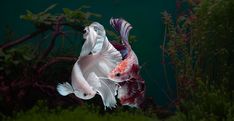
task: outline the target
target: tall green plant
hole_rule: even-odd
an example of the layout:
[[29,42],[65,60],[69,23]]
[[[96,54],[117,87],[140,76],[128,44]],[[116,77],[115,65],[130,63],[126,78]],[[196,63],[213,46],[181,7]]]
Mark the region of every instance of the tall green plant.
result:
[[234,73],[233,67],[234,53],[234,40],[233,42],[234,34],[234,0],[203,0],[198,5],[194,6],[186,12],[183,12],[187,14],[180,14],[174,23],[170,15],[166,12],[163,14],[166,28],[166,34],[167,34],[163,48],[165,55],[169,57],[173,64],[175,71],[175,78],[177,83],[179,104],[178,107],[179,112],[169,120],[188,120],[192,121],[205,120],[210,120],[214,121],[225,120],[232,121],[233,117],[234,108],[233,104],[234,100],[233,96],[234,92],[234,84],[232,80],[234,79],[233,73]]

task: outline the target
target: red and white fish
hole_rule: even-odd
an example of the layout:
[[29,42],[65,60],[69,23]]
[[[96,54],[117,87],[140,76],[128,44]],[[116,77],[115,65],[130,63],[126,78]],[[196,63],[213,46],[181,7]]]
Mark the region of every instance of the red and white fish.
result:
[[[121,88],[118,89],[118,98],[120,99],[120,103],[123,105],[127,105],[135,107],[139,107],[142,103],[144,98],[145,90],[145,85],[144,81],[139,74],[140,69],[139,66],[138,59],[136,55],[132,49],[128,41],[129,32],[132,28],[132,27],[128,22],[123,19],[112,19],[111,18],[110,23],[115,30],[120,33],[121,38],[122,42],[123,45],[113,44],[117,49],[119,49],[122,54],[123,60],[109,73],[108,78],[111,80],[118,82],[121,87]],[[123,46],[125,47],[120,47]]]
[[108,73],[116,67],[116,66],[122,59],[120,52],[115,49],[112,44],[108,40],[104,28],[100,23],[94,22],[89,26],[85,28],[86,33],[83,35],[86,40],[82,47],[82,49],[79,58],[73,67],[71,78],[72,86],[67,82],[62,84],[58,84],[57,89],[60,94],[64,96],[73,93],[79,98],[84,99],[89,99],[93,98],[96,94],[100,95],[103,101],[104,106],[109,108],[115,107],[117,102],[115,98],[118,85],[113,81],[109,80],[107,77]]

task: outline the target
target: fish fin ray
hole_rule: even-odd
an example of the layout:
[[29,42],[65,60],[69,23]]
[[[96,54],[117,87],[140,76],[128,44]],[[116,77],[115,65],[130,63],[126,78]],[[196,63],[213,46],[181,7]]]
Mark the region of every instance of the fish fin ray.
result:
[[102,49],[100,53],[101,54],[103,63],[104,63],[112,68],[113,68],[122,60],[122,56],[119,51],[116,50],[110,42],[106,39],[103,43]]
[[111,107],[116,107],[117,102],[115,98],[117,88],[116,84],[112,81],[110,80],[100,79],[101,85],[101,87],[97,88],[98,93],[101,97],[103,101],[104,106],[106,107],[113,108]]
[[87,81],[92,87],[96,88],[101,87],[101,84],[99,79],[95,73],[93,72],[91,72],[88,77],[87,80]]
[[131,24],[124,20],[125,19],[119,18],[115,19],[111,18],[110,21],[111,26],[119,33],[120,33],[120,35],[122,39],[123,43],[128,45],[128,39],[129,33],[132,28]]
[[65,96],[74,92],[73,87],[67,82],[63,82],[65,83],[59,84],[57,86],[57,91],[58,91],[60,95]]

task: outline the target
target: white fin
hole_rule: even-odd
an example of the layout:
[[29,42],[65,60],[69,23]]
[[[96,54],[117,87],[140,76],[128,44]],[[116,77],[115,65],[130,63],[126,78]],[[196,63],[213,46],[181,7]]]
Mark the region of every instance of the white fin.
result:
[[88,35],[84,38],[86,39],[85,42],[82,47],[81,51],[80,56],[85,56],[89,54],[92,50],[95,45],[97,38],[98,35],[97,34],[93,28],[94,27],[88,27],[87,26],[86,31],[88,31]]
[[99,79],[95,73],[93,72],[91,72],[88,77],[87,80],[87,81],[93,88],[97,88],[101,87],[101,84]]
[[103,43],[102,49],[100,53],[102,57],[103,63],[104,63],[111,68],[113,68],[109,70],[112,70],[122,59],[122,57],[119,51],[116,50],[113,46],[108,40],[109,39],[105,39]]
[[108,73],[115,68],[118,63],[122,61],[122,57],[119,51],[116,50],[106,38],[103,43],[103,45],[101,51],[96,54],[94,54],[86,56],[79,58],[79,60],[78,62],[82,71],[82,73],[87,80],[89,74],[92,72],[94,72],[99,78],[99,76],[103,77],[107,77]]
[[96,42],[94,47],[93,48],[91,52],[94,54],[100,52],[102,48],[104,39],[105,39],[105,37],[102,37],[98,38]]
[[99,62],[99,65],[102,69],[104,74],[105,73],[106,74],[110,72],[112,68],[110,68],[107,64],[103,62]]
[[65,96],[69,94],[73,93],[73,91],[74,91],[72,87],[68,82],[64,82],[63,84],[58,84],[57,87],[57,91],[58,91],[60,95]]
[[104,106],[107,107],[111,108],[116,106],[116,102],[117,103],[115,98],[117,87],[117,86],[113,81],[105,79],[101,79],[98,77],[97,76],[94,72],[91,72],[89,75],[89,76],[87,80],[90,85],[93,86],[98,93],[101,97],[103,101]]
[[117,102],[115,98],[117,87],[117,86],[114,82],[110,80],[100,79],[101,86],[102,87],[98,88],[97,89],[98,94],[102,97],[103,103],[105,107],[112,108],[114,107],[115,108],[117,104],[116,104]]

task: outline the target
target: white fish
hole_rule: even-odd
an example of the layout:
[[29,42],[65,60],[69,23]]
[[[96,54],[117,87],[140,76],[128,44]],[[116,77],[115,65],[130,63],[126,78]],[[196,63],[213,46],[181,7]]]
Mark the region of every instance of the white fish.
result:
[[112,81],[107,78],[108,73],[115,68],[115,67],[122,59],[120,52],[116,50],[108,40],[103,26],[95,21],[89,26],[85,28],[86,32],[84,35],[84,37],[86,40],[82,47],[81,53],[79,58],[73,67],[71,78],[72,82],[72,86],[67,82],[62,84],[58,84],[57,89],[60,94],[64,96],[73,93],[78,97],[82,99],[90,99],[94,97],[97,93],[102,97],[103,103],[105,107],[115,107],[116,103],[115,95],[117,94],[116,91],[118,87],[116,82]]

